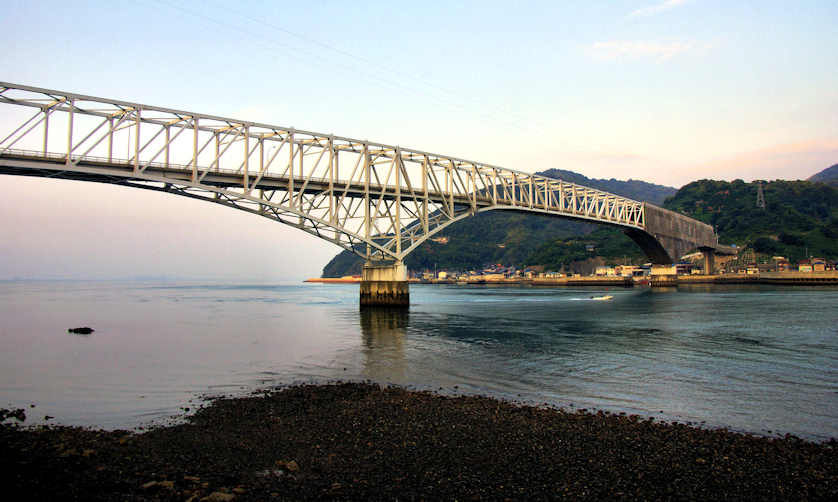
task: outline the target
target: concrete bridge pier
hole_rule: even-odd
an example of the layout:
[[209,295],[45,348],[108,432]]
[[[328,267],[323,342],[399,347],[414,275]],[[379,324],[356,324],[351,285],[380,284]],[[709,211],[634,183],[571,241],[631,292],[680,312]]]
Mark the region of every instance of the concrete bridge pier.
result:
[[709,248],[699,248],[703,255],[704,259],[704,273],[708,275],[714,274],[715,270],[715,253],[713,249]]
[[409,306],[409,286],[407,278],[407,270],[402,261],[386,263],[374,264],[368,261],[363,267],[360,288],[360,306],[392,306],[405,307]]

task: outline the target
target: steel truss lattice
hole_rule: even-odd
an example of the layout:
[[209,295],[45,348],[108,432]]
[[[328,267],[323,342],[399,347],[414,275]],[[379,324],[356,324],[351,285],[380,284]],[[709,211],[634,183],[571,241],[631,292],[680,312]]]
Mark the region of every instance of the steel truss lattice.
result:
[[282,222],[334,243],[369,260],[400,260],[430,237],[460,219],[488,210],[521,210],[644,230],[644,205],[640,202],[564,181],[447,156],[366,141],[153,106],[0,82],[0,173],[43,176],[104,182],[174,193],[230,206]]

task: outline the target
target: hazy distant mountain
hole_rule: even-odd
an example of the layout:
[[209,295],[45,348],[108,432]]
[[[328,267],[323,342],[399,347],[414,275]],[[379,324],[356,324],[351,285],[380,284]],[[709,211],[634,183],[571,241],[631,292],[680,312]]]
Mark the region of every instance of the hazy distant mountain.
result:
[[640,201],[647,201],[657,205],[662,205],[665,199],[677,193],[677,188],[654,184],[643,181],[630,179],[626,181],[612,179],[595,179],[570,171],[558,169],[550,169],[538,174],[598,189]]
[[[620,256],[636,254],[637,248],[619,231],[566,219],[519,212],[499,212],[491,211],[466,218],[443,231],[436,237],[449,237],[446,243],[428,241],[407,256],[406,265],[410,270],[437,269],[465,270],[482,268],[485,264],[494,263],[520,266],[529,262],[528,258],[540,249],[539,256],[545,256],[543,244],[563,239],[570,239],[595,233],[591,238],[597,242],[607,241],[615,245],[613,253]],[[610,192],[621,196],[662,205],[664,200],[678,192],[675,188],[634,180],[622,181],[614,179],[592,179],[574,172],[556,169],[550,169],[539,174]],[[344,251],[335,256],[324,268],[322,277],[335,277],[360,273],[363,260],[348,251]]]
[[820,182],[828,184],[834,186],[838,186],[838,163],[829,167],[810,177],[807,181],[816,182]]

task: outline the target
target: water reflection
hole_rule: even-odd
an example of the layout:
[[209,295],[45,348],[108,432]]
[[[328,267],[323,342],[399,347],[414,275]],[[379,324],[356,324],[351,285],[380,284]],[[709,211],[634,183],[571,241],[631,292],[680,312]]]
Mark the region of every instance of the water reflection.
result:
[[409,310],[405,308],[379,307],[361,307],[360,312],[360,322],[363,345],[363,354],[364,358],[362,372],[365,377],[375,380],[393,382],[400,382],[405,379],[407,371],[407,359],[405,354],[407,329],[409,322]]
[[[838,436],[838,319],[835,308],[838,288],[775,288],[764,286],[706,286],[659,289],[640,288],[611,290],[613,302],[592,301],[590,297],[606,290],[563,288],[464,288],[415,284],[410,309],[358,308],[357,285],[299,286],[162,285],[158,287],[120,283],[0,283],[0,405],[20,407],[37,404],[32,417],[55,416],[67,424],[127,427],[171,415],[200,393],[236,392],[272,384],[340,379],[363,379],[436,390],[441,388],[553,405],[609,409],[751,431],[775,430],[821,439]],[[91,323],[97,333],[85,338],[67,336],[66,329],[78,322]]]

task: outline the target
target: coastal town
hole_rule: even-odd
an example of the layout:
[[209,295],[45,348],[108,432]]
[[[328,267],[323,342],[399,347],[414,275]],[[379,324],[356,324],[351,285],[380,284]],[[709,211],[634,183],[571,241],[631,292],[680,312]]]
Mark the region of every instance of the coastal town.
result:
[[[592,273],[588,274],[548,270],[541,266],[519,268],[511,265],[491,264],[479,270],[408,270],[409,283],[470,285],[487,284],[523,284],[553,286],[559,285],[578,286],[616,285],[625,286],[668,286],[682,284],[721,283],[719,284],[760,283],[798,285],[815,284],[838,284],[838,262],[818,257],[814,257],[793,262],[782,256],[756,258],[748,249],[739,254],[717,261],[715,270],[707,271],[703,269],[703,254],[699,252],[684,256],[679,263],[668,265],[639,264],[604,264],[594,266]],[[337,278],[314,278],[304,281],[311,283],[355,283],[361,281],[361,275],[348,275]]]

